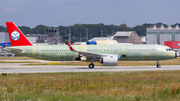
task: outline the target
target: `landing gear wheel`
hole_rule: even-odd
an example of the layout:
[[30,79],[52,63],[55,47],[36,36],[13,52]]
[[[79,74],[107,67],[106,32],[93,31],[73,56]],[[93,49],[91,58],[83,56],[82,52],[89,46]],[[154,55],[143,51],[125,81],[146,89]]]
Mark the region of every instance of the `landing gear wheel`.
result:
[[160,68],[161,66],[159,63],[159,61],[157,61],[157,68]]
[[160,68],[161,66],[162,65],[157,65],[157,68]]
[[89,64],[89,68],[94,68],[94,64]]

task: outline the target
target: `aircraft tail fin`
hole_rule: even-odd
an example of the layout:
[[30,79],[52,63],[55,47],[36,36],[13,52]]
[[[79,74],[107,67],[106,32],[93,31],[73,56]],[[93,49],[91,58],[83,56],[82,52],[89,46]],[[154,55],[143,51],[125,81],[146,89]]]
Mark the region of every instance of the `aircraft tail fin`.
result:
[[9,37],[11,44],[11,46],[32,46],[33,45],[25,36],[17,26],[12,22],[6,22],[6,24],[8,32]]

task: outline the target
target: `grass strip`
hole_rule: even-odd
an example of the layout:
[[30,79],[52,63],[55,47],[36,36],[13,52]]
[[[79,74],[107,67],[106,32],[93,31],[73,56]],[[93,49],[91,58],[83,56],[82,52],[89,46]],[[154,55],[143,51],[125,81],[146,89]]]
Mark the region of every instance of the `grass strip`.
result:
[[18,74],[14,73],[7,76],[0,76],[0,100],[63,100],[67,101],[72,100],[91,100],[96,101],[113,100],[111,101],[120,100],[124,101],[131,100],[139,101],[142,100],[150,100],[148,101],[157,100],[161,100],[165,101],[174,100],[180,100],[180,71],[173,71],[167,70],[169,71],[142,71],[110,72],[82,72],[78,73],[74,72],[65,73],[44,73]]

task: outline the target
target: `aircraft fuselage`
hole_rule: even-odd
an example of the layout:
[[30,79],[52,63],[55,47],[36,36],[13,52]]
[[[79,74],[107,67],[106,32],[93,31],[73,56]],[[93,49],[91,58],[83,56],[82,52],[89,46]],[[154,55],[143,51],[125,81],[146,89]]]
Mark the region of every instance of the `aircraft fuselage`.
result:
[[[176,57],[174,51],[169,50],[170,48],[166,46],[158,45],[73,45],[72,47],[78,51],[91,53],[104,54],[112,54],[119,55],[119,61],[135,61],[158,60],[164,60],[173,59]],[[9,47],[5,48],[6,51],[6,49],[13,53],[30,57],[35,58],[47,60],[58,61],[73,61],[77,56],[78,58],[78,54],[69,50],[68,46],[66,45],[35,45],[33,46],[21,46]],[[24,50],[20,52],[12,49],[11,48]]]

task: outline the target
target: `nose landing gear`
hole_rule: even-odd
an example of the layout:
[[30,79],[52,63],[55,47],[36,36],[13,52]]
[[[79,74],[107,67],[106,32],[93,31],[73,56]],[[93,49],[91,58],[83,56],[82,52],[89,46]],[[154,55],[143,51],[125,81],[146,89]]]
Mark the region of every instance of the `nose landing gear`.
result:
[[94,64],[92,62],[90,65],[89,63],[89,68],[94,68]]
[[161,66],[159,63],[159,61],[157,61],[157,68],[160,68]]

